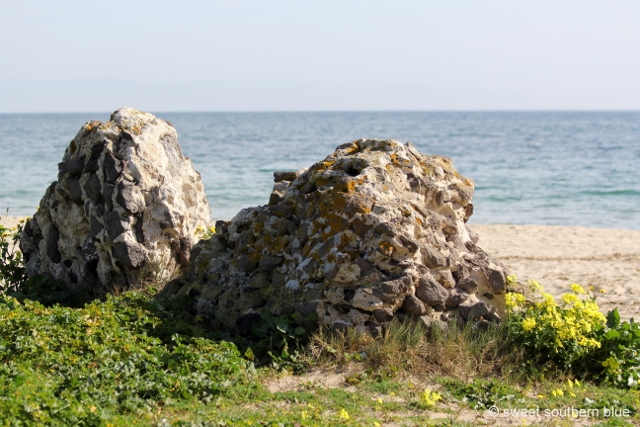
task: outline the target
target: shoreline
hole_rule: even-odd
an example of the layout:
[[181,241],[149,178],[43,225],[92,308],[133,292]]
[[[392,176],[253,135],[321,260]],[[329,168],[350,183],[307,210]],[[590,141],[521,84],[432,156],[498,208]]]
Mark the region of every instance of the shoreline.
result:
[[[470,229],[479,235],[478,246],[503,263],[519,281],[536,280],[544,287],[545,291],[557,298],[569,291],[570,284],[577,283],[587,288],[592,287],[596,289],[596,301],[604,313],[617,307],[623,319],[640,318],[640,230],[634,230],[538,225],[482,224],[469,224]],[[23,217],[9,216],[0,216],[0,224],[9,228],[15,227]]]

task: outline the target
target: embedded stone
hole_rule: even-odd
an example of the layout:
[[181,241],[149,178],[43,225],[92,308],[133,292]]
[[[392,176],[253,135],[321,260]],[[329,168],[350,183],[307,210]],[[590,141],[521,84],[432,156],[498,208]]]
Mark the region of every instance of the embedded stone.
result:
[[[109,237],[112,241],[125,232],[126,229],[122,221],[121,215],[116,211],[112,211],[104,213],[104,221],[106,225],[108,232]],[[93,219],[94,228],[100,226],[97,224],[100,224],[97,219]],[[91,235],[91,229],[90,232]]]
[[371,288],[360,288],[355,291],[353,298],[350,301],[350,305],[355,308],[367,311],[373,311],[384,306],[382,300],[376,296]]
[[106,181],[112,184],[116,181],[123,171],[122,162],[114,157],[112,153],[108,153],[105,157],[104,167],[106,175]]
[[475,320],[480,318],[485,317],[492,311],[490,307],[483,301],[478,300],[475,296],[471,296],[465,301],[458,305],[458,311],[464,320]]
[[415,293],[416,296],[425,303],[433,307],[439,306],[444,304],[448,297],[448,291],[441,285],[437,282],[425,277],[420,277]]
[[471,294],[476,292],[478,288],[478,285],[473,279],[469,278],[464,278],[459,281],[456,286],[460,288],[466,292]]
[[71,177],[79,177],[83,173],[84,167],[84,155],[79,157],[67,158],[67,161],[62,162],[65,166],[66,173]]
[[407,314],[419,316],[420,315],[424,315],[427,311],[427,310],[424,304],[420,299],[413,295],[409,294],[405,298],[402,304],[401,309],[405,311]]
[[281,264],[284,258],[280,256],[272,256],[266,255],[261,257],[259,263],[259,267],[261,271],[271,271],[277,266]]
[[490,267],[484,270],[484,271],[492,290],[496,293],[504,293],[506,290],[506,276],[504,270],[497,266],[496,265],[494,269]]
[[467,292],[459,288],[455,288],[450,291],[447,299],[445,305],[452,308],[457,307],[465,301],[469,295]]
[[146,251],[137,244],[128,244],[124,242],[116,242],[113,248],[113,252],[116,258],[126,267],[132,268],[136,268],[142,265],[146,260]]
[[394,313],[391,309],[387,308],[381,308],[383,309],[378,309],[373,311],[373,316],[375,320],[381,323],[385,323],[390,321],[394,318]]
[[100,203],[102,196],[102,190],[101,186],[100,181],[97,175],[93,175],[86,183],[84,186],[85,193],[88,198],[95,204]]
[[82,205],[82,190],[79,179],[75,178],[70,178],[67,180],[67,184],[69,191],[69,195],[72,202],[78,205]]

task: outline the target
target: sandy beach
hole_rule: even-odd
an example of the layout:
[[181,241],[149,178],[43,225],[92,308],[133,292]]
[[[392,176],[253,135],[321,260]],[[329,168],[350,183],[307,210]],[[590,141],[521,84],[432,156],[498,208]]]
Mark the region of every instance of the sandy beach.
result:
[[[617,307],[622,317],[626,319],[633,317],[640,319],[640,231],[569,227],[528,225],[490,225],[470,224],[470,228],[480,236],[478,245],[504,263],[520,282],[532,279],[541,283],[546,291],[557,297],[568,291],[570,283],[578,283],[587,288],[591,286],[604,293],[597,292],[597,302],[604,312]],[[0,223],[6,227],[16,227],[21,217],[1,216]]]
[[617,307],[622,317],[626,319],[634,317],[640,321],[640,231],[571,227],[520,225],[484,225],[470,224],[470,228],[480,236],[478,245],[504,263],[521,282],[532,279],[537,281],[550,293],[557,297],[568,291],[570,283],[578,283],[586,288],[591,286],[605,293],[597,293],[596,301],[604,313]]

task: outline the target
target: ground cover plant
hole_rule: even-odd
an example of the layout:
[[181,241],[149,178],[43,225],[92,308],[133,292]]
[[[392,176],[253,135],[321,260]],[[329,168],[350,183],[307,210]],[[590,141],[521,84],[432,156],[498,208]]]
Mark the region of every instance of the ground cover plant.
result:
[[0,244],[2,251],[0,278],[5,286],[0,297],[0,425],[19,426],[425,426],[511,425],[515,424],[628,426],[640,424],[638,375],[640,335],[636,322],[621,321],[615,310],[607,315],[599,311],[593,295],[576,285],[558,302],[551,300],[536,283],[520,286],[512,278],[511,287],[520,291],[508,294],[510,314],[504,323],[483,331],[470,324],[427,329],[419,324],[395,322],[377,338],[318,327],[314,333],[307,320],[294,316],[277,317],[267,313],[248,340],[234,342],[204,329],[201,321],[157,303],[154,288],[111,296],[77,307],[62,306],[40,294],[37,302],[24,289],[25,285],[20,254],[8,251],[16,230],[4,230]]
[[506,323],[509,341],[523,349],[526,357],[532,361],[531,366],[540,366],[551,365],[569,372],[574,376],[598,382],[610,383],[617,386],[638,389],[640,376],[640,326],[633,319],[622,322],[616,308],[606,315],[599,310],[592,290],[588,292],[578,284],[571,284],[571,292],[563,294],[559,303],[549,294],[544,292],[541,286],[534,280],[525,285],[522,293],[507,293],[507,304],[510,310],[510,317]]

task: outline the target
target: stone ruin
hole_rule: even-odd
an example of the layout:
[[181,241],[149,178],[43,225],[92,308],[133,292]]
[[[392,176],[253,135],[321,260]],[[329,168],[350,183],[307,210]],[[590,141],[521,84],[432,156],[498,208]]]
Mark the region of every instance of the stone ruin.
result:
[[185,267],[189,261],[192,245],[198,240],[197,233],[211,226],[211,214],[199,173],[193,168],[190,160],[183,155],[173,125],[149,114],[125,107],[113,113],[109,122],[92,121],[85,124],[67,148],[59,167],[58,180],[50,185],[40,203],[39,209],[27,223],[20,237],[20,244],[29,276],[40,274],[60,280],[66,290],[76,293],[87,290],[93,297],[139,286],[147,280],[168,280],[178,268]]
[[290,313],[317,314],[320,322],[340,329],[349,326],[374,334],[393,319],[416,318],[428,325],[470,321],[483,322],[498,321],[504,314],[505,268],[476,245],[477,237],[465,224],[472,213],[473,182],[458,174],[447,157],[422,155],[409,143],[404,145],[394,140],[359,140],[340,146],[326,159],[298,172],[275,172],[275,184],[268,205],[241,210],[231,221],[219,221],[214,237],[195,243],[212,222],[200,176],[181,151],[173,125],[137,110],[120,109],[105,123],[94,121],[85,124],[66,150],[56,180],[47,190],[34,217],[27,222],[19,240],[29,276],[38,274],[57,279],[69,293],[89,292],[94,297],[169,279],[182,268],[182,275],[165,286],[159,298],[186,300],[190,311],[201,316],[210,327],[248,335],[265,308],[277,315]]
[[365,139],[341,145],[324,160],[298,172],[275,172],[275,184],[268,205],[241,210],[231,221],[218,221],[216,235],[193,247],[191,261],[182,276],[167,285],[159,297],[166,299],[184,298],[192,312],[201,316],[210,327],[248,335],[264,308],[277,315],[298,311],[303,314],[316,313],[321,323],[340,328],[351,326],[368,333],[376,333],[393,319],[410,317],[422,320],[425,324],[472,321],[483,322],[498,321],[504,314],[505,268],[476,245],[478,238],[465,224],[473,212],[472,199],[474,183],[457,172],[447,157],[421,155],[410,142],[404,145],[396,141]]

